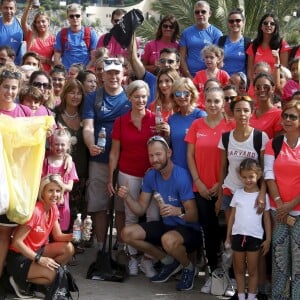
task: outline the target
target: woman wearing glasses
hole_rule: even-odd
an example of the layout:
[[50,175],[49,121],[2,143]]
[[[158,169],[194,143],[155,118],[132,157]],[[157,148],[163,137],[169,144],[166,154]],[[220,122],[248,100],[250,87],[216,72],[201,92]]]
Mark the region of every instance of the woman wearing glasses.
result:
[[266,13],[261,19],[258,25],[258,29],[257,36],[250,45],[247,50],[248,60],[247,75],[250,80],[253,78],[253,66],[259,62],[263,61],[269,64],[271,68],[271,74],[273,73],[275,65],[275,55],[273,55],[273,50],[279,50],[280,60],[281,64],[286,67],[288,66],[288,56],[290,48],[286,41],[280,37],[279,26],[279,22],[276,16],[272,13]]
[[300,292],[300,272],[299,253],[300,238],[299,234],[300,220],[300,184],[299,186],[300,174],[300,101],[292,100],[284,106],[282,113],[282,124],[285,131],[285,135],[276,137],[267,143],[264,158],[265,165],[264,172],[264,176],[269,190],[272,220],[273,221],[272,240],[272,299],[298,299]]
[[49,32],[50,23],[50,19],[48,15],[43,11],[38,11],[35,15],[32,22],[31,26],[27,23],[28,19],[29,12],[32,8],[33,0],[28,0],[27,5],[21,19],[21,24],[24,35],[24,38],[27,44],[27,51],[32,51],[38,54],[42,64],[43,70],[50,73],[52,63],[52,59],[54,52],[53,48],[55,41],[55,36]]
[[281,110],[274,106],[273,101],[275,86],[275,84],[272,76],[268,73],[263,72],[257,75],[254,80],[254,88],[256,99],[257,106],[254,111],[250,119],[250,125],[257,129],[263,131],[267,134],[270,139],[277,135],[282,131],[281,116]]
[[43,105],[52,110],[54,109],[55,105],[55,101],[53,95],[52,84],[52,80],[50,76],[44,71],[34,71],[31,75],[29,81],[29,85],[39,88],[43,95],[44,96],[44,100]]
[[156,75],[158,69],[157,62],[160,57],[160,51],[164,48],[173,48],[179,51],[179,45],[177,40],[179,37],[179,26],[178,22],[175,17],[176,16],[170,15],[166,15],[160,22],[156,34],[155,39],[147,42],[145,45],[144,52],[142,56],[142,61],[144,65],[146,70]]

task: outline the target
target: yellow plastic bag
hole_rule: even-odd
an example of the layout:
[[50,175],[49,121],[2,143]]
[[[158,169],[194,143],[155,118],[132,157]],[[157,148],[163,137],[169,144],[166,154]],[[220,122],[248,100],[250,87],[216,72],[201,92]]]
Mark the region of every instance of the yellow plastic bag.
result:
[[6,174],[4,161],[3,154],[3,147],[2,136],[0,133],[0,215],[5,214],[6,214],[7,210],[9,206],[9,197],[7,179]]
[[19,224],[23,224],[30,219],[36,202],[38,193],[42,169],[42,165],[45,153],[46,132],[54,125],[54,117],[48,116],[21,118],[14,118],[4,115],[0,115],[0,130],[3,140],[3,154],[9,193],[9,207],[6,214],[9,219],[14,222]]

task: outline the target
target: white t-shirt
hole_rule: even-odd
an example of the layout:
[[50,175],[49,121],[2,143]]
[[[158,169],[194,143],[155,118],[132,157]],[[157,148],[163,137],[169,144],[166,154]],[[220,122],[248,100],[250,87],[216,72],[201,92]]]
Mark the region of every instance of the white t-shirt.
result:
[[[244,189],[238,189],[234,194],[230,204],[230,206],[236,208],[235,218],[234,223],[232,229],[232,235],[238,235],[236,234],[251,236],[257,238],[262,239],[264,231],[262,225],[262,218],[263,214],[257,214],[257,209],[255,206],[255,202],[257,198],[259,192],[255,192],[251,193],[245,192]],[[269,197],[266,194],[266,202],[265,211],[270,209]]]
[[[243,187],[242,183],[239,176],[238,171],[240,164],[245,158],[250,158],[258,160],[258,155],[254,147],[253,138],[254,128],[246,141],[240,142],[236,141],[233,135],[233,129],[230,133],[227,153],[228,165],[228,173],[223,183],[222,187],[230,189],[233,194],[238,189]],[[265,150],[265,145],[269,139],[266,133],[262,132],[262,145],[261,150]],[[219,149],[225,150],[221,136],[218,146]]]

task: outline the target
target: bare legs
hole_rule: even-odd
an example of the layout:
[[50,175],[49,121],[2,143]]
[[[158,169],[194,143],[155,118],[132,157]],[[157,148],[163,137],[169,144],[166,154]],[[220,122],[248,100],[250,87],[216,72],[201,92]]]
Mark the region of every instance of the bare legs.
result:
[[0,225],[0,266],[0,279],[1,277],[3,272],[4,266],[5,263],[8,250],[8,246],[9,246],[12,229],[11,227],[4,226]]

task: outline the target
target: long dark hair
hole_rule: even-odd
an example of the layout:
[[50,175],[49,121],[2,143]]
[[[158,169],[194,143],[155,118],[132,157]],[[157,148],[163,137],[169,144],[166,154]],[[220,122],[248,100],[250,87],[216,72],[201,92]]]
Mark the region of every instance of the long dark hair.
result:
[[275,25],[275,29],[273,33],[272,37],[269,43],[270,48],[273,50],[275,50],[281,47],[282,38],[280,38],[279,29],[279,22],[277,17],[272,13],[266,13],[261,19],[258,25],[257,36],[253,41],[253,51],[255,54],[257,50],[260,45],[262,44],[263,40],[263,34],[262,27],[263,23],[267,17],[272,17],[274,21]]
[[175,16],[173,15],[167,15],[163,17],[163,18],[160,22],[156,33],[155,40],[160,40],[162,37],[162,26],[164,23],[168,21],[169,22],[174,26],[174,32],[172,36],[171,41],[174,42],[179,38],[179,24]]

